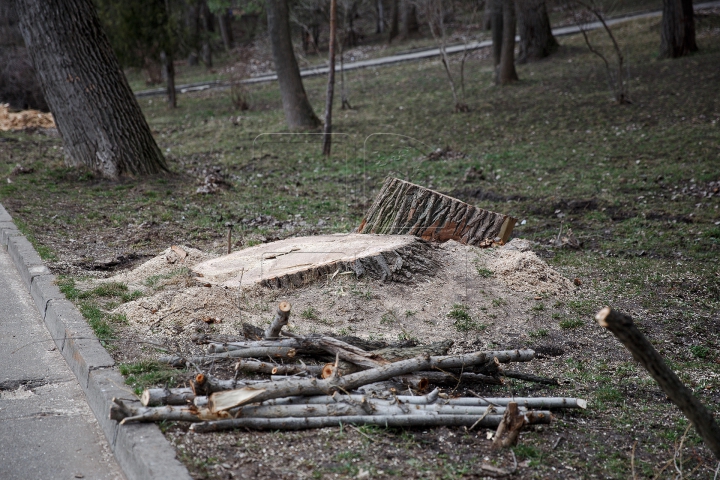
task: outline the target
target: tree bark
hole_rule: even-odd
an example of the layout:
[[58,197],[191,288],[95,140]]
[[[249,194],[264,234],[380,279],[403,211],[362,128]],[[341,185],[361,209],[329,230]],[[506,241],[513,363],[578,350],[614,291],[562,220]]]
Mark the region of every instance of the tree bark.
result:
[[269,356],[275,358],[291,358],[295,356],[296,352],[295,348],[283,347],[256,347],[230,351],[214,355],[178,356],[162,356],[158,358],[158,362],[169,364],[175,366],[181,366],[188,362],[198,364],[228,358],[243,358],[264,357]]
[[517,62],[522,63],[539,60],[548,56],[558,49],[559,44],[553,35],[547,10],[546,4],[546,0],[517,0],[518,25],[520,40],[520,53]]
[[663,13],[661,27],[661,43],[659,56],[662,58],[675,58],[687,55],[698,50],[695,37],[694,13],[692,0],[663,0]]
[[266,0],[268,27],[272,48],[274,61],[279,83],[284,112],[289,128],[294,129],[312,129],[318,127],[320,123],[310,104],[302,82],[298,65],[294,54],[291,36],[287,0]]
[[503,25],[502,48],[500,59],[500,63],[497,69],[497,84],[505,85],[519,80],[515,67],[514,54],[515,46],[516,24],[516,14],[514,0],[503,0]]
[[166,83],[166,87],[168,107],[173,109],[177,107],[177,100],[175,84],[175,75],[173,58],[164,51],[161,54],[161,60],[163,71],[163,78]]
[[76,166],[83,165],[110,179],[124,174],[139,175],[156,174],[167,170],[167,166],[105,34],[91,0],[17,0],[16,5],[23,36],[40,79],[45,98],[54,116],[69,162]]
[[517,218],[484,210],[439,193],[396,178],[388,177],[358,228],[358,233],[367,233],[401,235],[414,235],[428,241],[443,242],[451,239],[466,244],[478,246],[490,246],[494,242],[504,243],[508,241]]
[[398,36],[400,32],[399,32],[400,0],[391,0],[391,15],[388,36],[388,43],[391,43],[394,38]]
[[323,136],[323,155],[330,157],[331,152],[332,138],[332,113],[335,78],[335,53],[337,25],[337,0],[331,0],[330,5],[330,23],[329,46],[329,64],[327,90],[326,97],[326,101]]
[[616,337],[631,353],[634,359],[642,364],[660,386],[671,401],[676,404],[693,425],[706,444],[718,459],[720,459],[720,427],[710,412],[705,407],[682,382],[677,376],[666,364],[663,359],[648,340],[635,325],[631,317],[613,310],[609,307],[605,307],[595,316],[598,323],[612,332]]
[[402,0],[402,23],[401,34],[402,38],[408,38],[411,34],[416,33],[419,29],[419,25],[416,6],[409,0]]
[[275,316],[273,320],[264,333],[264,339],[271,339],[278,338],[283,327],[287,325],[291,311],[291,307],[290,303],[282,301],[278,306]]
[[[388,428],[448,426],[467,426],[494,427],[498,425],[503,417],[499,415],[487,415],[483,417],[463,415],[405,415],[383,416],[365,415],[363,416],[315,417],[297,418],[243,418],[195,423],[190,426],[190,430],[196,433],[204,433],[239,428],[245,428],[279,430],[293,430],[328,427],[351,424],[356,425],[375,425]],[[550,423],[550,412],[527,412],[528,424],[545,424]]]
[[234,369],[249,372],[272,374],[279,374],[292,375],[300,373],[307,373],[314,376],[319,376],[324,366],[318,365],[281,365],[248,359],[248,360],[243,359],[237,362]]
[[376,0],[376,33],[380,34],[384,32],[384,9],[383,0]]
[[218,22],[220,29],[221,37],[226,51],[230,51],[233,47],[232,25],[231,23],[233,18],[231,14],[227,12],[225,12],[217,16]]
[[501,57],[503,37],[503,0],[487,0],[490,5],[490,19],[492,42],[493,64],[496,69],[501,61]]
[[507,406],[501,421],[498,426],[492,445],[493,449],[507,448],[516,444],[520,432],[522,428],[527,422],[526,415],[520,412],[517,402],[509,402]]

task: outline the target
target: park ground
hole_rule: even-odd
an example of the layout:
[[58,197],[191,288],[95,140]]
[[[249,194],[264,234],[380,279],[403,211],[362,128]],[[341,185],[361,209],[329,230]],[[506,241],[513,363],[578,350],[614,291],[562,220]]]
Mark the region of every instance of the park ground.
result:
[[[561,38],[561,50],[545,61],[517,66],[521,82],[505,87],[494,87],[487,52],[475,52],[465,65],[466,113],[455,113],[446,75],[436,60],[352,72],[345,77],[352,110],[334,110],[336,140],[331,158],[323,158],[318,134],[287,134],[276,84],[248,87],[249,111],[236,111],[227,90],[179,96],[179,108],[169,111],[161,97],[139,100],[172,171],[165,176],[109,181],[64,165],[61,140],[33,131],[0,134],[0,200],[64,284],[133,266],[175,243],[220,254],[224,248],[225,222],[237,224],[236,248],[296,235],[349,231],[356,226],[386,175],[392,173],[488,209],[512,214],[521,220],[514,235],[535,241],[534,250],[565,276],[583,283],[574,298],[541,298],[529,313],[545,321],[546,327],[528,332],[519,342],[549,352],[563,384],[551,389],[517,382],[507,387],[484,388],[482,394],[568,395],[589,399],[588,411],[559,414],[554,424],[525,433],[515,450],[522,478],[629,478],[633,467],[640,478],[675,478],[679,464],[687,478],[711,478],[717,464],[692,429],[681,414],[619,344],[593,321],[594,313],[606,304],[630,313],[679,376],[711,410],[720,404],[720,274],[717,262],[720,241],[720,10],[701,11],[697,18],[699,53],[676,60],[658,60],[659,18],[624,23],[613,28],[627,59],[631,105],[613,103],[603,65],[578,36]],[[367,471],[372,478],[458,478],[475,475],[479,457],[508,468],[509,456],[491,453],[484,436],[455,429],[418,430],[336,429],[294,433],[228,433],[205,440],[189,439],[181,425],[162,425],[196,478],[226,478],[230,471],[257,477],[352,478]],[[133,294],[121,288],[74,296],[84,314],[116,356],[123,347],[111,339],[124,320],[105,311]],[[178,381],[181,375],[144,361],[122,366],[133,386]],[[323,110],[325,79],[312,77],[304,83],[317,112]],[[570,229],[583,244],[580,250],[552,246],[560,230]],[[609,42],[600,30],[589,36],[610,55]],[[210,183],[220,186],[215,194],[196,193]]]

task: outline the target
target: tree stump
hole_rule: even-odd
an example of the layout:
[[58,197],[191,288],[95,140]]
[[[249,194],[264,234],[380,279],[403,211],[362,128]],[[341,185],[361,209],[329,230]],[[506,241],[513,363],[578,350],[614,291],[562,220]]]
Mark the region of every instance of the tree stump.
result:
[[451,197],[396,178],[388,177],[358,229],[358,233],[367,233],[401,235],[414,235],[428,241],[443,242],[451,239],[466,244],[484,247],[497,243],[503,244],[508,241],[517,219],[508,215],[501,214],[478,208]]

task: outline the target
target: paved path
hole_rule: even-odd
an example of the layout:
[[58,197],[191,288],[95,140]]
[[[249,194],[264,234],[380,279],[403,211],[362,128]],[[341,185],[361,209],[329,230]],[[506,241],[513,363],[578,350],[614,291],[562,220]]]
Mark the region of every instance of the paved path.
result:
[[7,252],[0,247],[0,480],[59,479],[124,479],[121,472],[74,375],[55,346],[35,306]]
[[[408,61],[420,60],[440,56],[440,51],[437,47],[431,49],[348,63],[344,64],[344,71],[373,67],[380,67]],[[221,88],[229,88],[229,82],[219,81],[214,81],[180,85],[176,87],[177,93],[184,93]],[[663,14],[661,10],[634,14],[606,20],[606,23],[610,26],[630,20],[659,17]],[[465,49],[474,50],[492,46],[492,41],[488,40],[480,42],[472,42],[467,45],[455,45],[445,48],[448,54],[462,53]],[[580,33],[581,29],[576,25],[553,28],[553,36],[564,36]],[[241,83],[247,84],[264,83],[278,80],[276,73],[269,74],[245,79]],[[330,67],[324,66],[301,69],[301,77],[324,75],[328,73]],[[166,94],[165,87],[134,92],[136,97],[144,97],[162,95]],[[694,4],[694,10],[711,7],[720,6],[720,0]],[[583,25],[584,30],[591,30],[602,28],[602,24],[598,21]],[[340,70],[340,66],[336,64],[336,71]],[[515,41],[520,41],[518,36]]]

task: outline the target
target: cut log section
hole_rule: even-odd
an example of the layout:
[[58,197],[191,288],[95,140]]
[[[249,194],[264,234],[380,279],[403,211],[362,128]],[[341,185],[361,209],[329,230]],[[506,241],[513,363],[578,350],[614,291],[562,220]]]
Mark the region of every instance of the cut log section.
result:
[[417,274],[432,275],[438,267],[433,246],[414,236],[396,236],[349,234],[339,234],[292,238],[252,247],[198,264],[191,269],[201,277],[202,282],[230,287],[261,285],[273,288],[299,287],[336,273],[353,271],[358,277],[366,276],[384,281],[408,282]]
[[509,239],[517,219],[508,215],[501,214],[475,207],[456,199],[414,184],[392,177],[388,177],[357,231],[363,233],[394,235],[414,235],[428,241],[441,242],[453,240],[466,244],[483,247],[490,246],[494,243],[505,244]]

